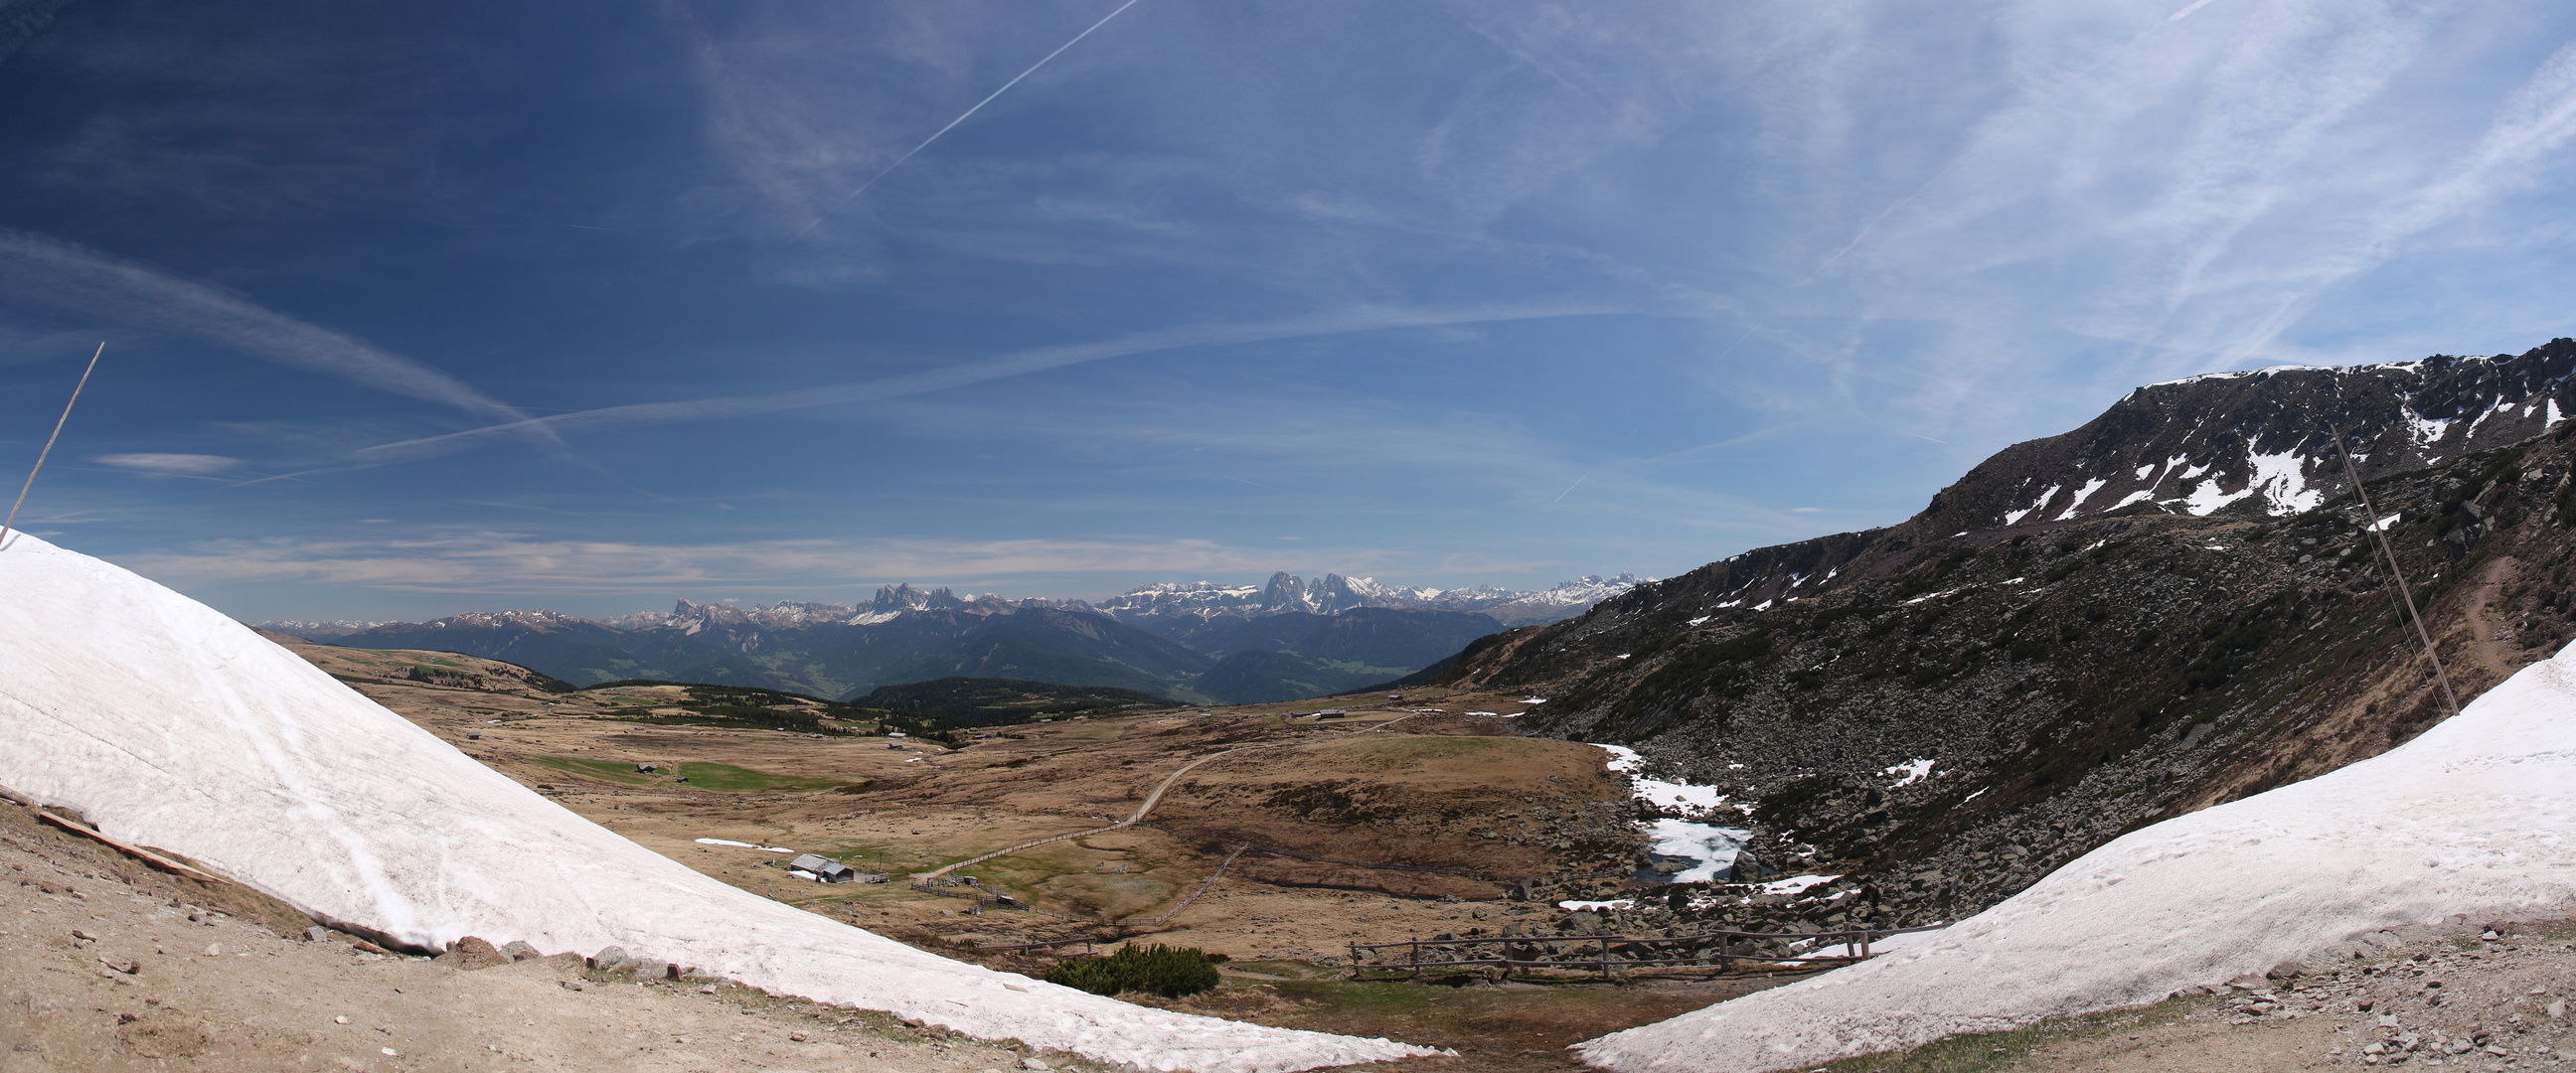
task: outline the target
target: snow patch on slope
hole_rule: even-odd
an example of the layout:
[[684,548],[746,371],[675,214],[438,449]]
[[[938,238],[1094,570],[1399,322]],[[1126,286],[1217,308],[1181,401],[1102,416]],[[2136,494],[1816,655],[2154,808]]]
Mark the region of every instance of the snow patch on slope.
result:
[[2042,509],[2062,488],[2063,484],[2053,484],[2039,494],[2029,507],[2008,512],[2003,516],[2006,526],[2016,525],[2024,518]]
[[2403,416],[2417,444],[2430,445],[2441,440],[2455,421],[2444,419],[2430,419],[2423,417],[2409,407],[2403,410]]
[[2090,496],[2109,483],[2107,479],[2095,478],[2088,481],[2076,494],[2065,510],[2055,519],[2060,521],[2072,519],[2076,512]]
[[0,549],[0,591],[9,594],[9,614],[0,615],[0,784],[48,803],[76,806],[109,835],[178,851],[324,920],[432,949],[470,934],[558,951],[620,946],[642,958],[694,965],[773,992],[888,1011],[985,1038],[1006,1038],[1153,1069],[1270,1073],[1431,1053],[1412,1046],[1167,1013],[946,959],[718,882],[622,838],[496,773],[222,614],[118,567],[15,532]]
[[1917,757],[1907,762],[1891,766],[1881,771],[1884,776],[1902,776],[1897,781],[1889,785],[1887,789],[1897,789],[1913,784],[1931,775],[1936,762],[1934,759]]
[[2191,514],[2205,516],[2235,502],[2258,494],[2262,496],[2268,513],[2275,515],[2297,514],[2312,509],[2324,502],[2324,489],[2308,487],[2305,474],[2306,458],[2293,451],[2275,454],[2253,453],[2250,457],[2253,474],[2245,488],[2232,493],[2222,491],[2217,480],[2204,481],[2186,499],[2186,508]]
[[2449,916],[2554,912],[2576,901],[2576,658],[2571,649],[2524,669],[2449,719],[2395,750],[2326,775],[2150,826],[2072,861],[2029,889],[1919,945],[1815,978],[1578,1045],[1586,1062],[1609,1070],[1708,1073],[1810,1068],[1838,1057],[1912,1047],[1953,1033],[1994,1031],[2047,1018],[2154,1002],[2183,987],[2215,983],[2289,959],[2312,960],[2367,932]]

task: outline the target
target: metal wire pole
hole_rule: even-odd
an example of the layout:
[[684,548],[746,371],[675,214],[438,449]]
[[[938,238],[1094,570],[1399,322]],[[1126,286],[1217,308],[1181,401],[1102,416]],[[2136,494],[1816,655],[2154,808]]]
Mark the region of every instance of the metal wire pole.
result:
[[21,508],[34,480],[60,433],[81,391],[103,352],[105,344],[103,340],[90,360],[39,456],[5,521],[0,521],[0,547],[4,547],[7,534],[14,525],[14,518]]
[[2333,430],[2339,455],[2365,510],[2365,523],[2375,535],[2409,617],[2437,676],[2437,680],[2452,716],[2458,715],[2460,707],[2437,651],[2421,619],[2387,537],[2348,451],[2341,431],[2339,427]]

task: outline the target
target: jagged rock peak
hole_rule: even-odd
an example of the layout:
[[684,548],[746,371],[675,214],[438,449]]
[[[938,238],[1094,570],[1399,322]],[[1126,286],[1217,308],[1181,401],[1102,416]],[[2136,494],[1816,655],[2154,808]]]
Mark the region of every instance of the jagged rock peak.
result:
[[917,589],[906,583],[880,587],[868,610],[874,613],[927,610],[950,610],[963,608],[964,603],[946,586],[931,590]]

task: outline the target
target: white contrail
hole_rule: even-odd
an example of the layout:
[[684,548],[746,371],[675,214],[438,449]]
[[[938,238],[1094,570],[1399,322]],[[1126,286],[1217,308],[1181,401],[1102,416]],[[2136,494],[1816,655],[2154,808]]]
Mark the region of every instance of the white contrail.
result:
[[[211,339],[276,364],[337,377],[377,390],[446,405],[489,419],[523,423],[529,415],[439,370],[340,333],[290,317],[210,287],[177,278],[139,264],[39,234],[0,228],[0,293],[107,316],[131,325],[161,328]],[[558,443],[550,429],[529,428],[542,442]]]
[[[1127,0],[1117,8],[981,100],[844,197],[844,205],[924,149],[1035,71],[1135,4],[1139,0]],[[798,233],[803,235],[821,222],[824,217],[819,215]]]
[[2217,0],[2196,0],[2168,17],[2168,22],[2177,22]]
[[1323,316],[1234,324],[1198,325],[1158,330],[1087,343],[1034,348],[947,367],[880,379],[765,394],[627,405],[558,414],[369,447],[353,453],[346,463],[367,466],[435,458],[471,448],[490,438],[541,425],[552,432],[640,424],[719,419],[913,395],[1103,359],[1203,345],[1222,346],[1396,328],[1482,323],[1631,312],[1627,307],[1566,305],[1560,306],[1453,309],[1374,309]]

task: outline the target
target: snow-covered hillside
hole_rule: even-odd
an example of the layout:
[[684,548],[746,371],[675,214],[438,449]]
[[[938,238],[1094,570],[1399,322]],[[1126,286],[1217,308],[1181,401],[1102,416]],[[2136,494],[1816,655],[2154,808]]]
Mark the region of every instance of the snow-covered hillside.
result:
[[1809,1068],[1836,1057],[1909,1047],[1952,1033],[1997,1030],[2050,1017],[2152,1002],[2185,987],[2217,983],[2282,964],[2348,958],[2352,939],[2376,930],[2468,913],[2473,921],[2559,911],[2576,901],[2576,657],[2574,648],[2525,669],[2403,747],[2324,776],[2146,827],[2080,857],[2020,894],[1918,945],[1820,977],[1580,1044],[1585,1062],[1620,1071],[1734,1073]]
[[615,944],[640,957],[701,967],[775,992],[893,1012],[988,1038],[1005,1038],[1159,1070],[1285,1071],[1424,1053],[1404,1045],[1165,1013],[948,960],[733,888],[644,849],[493,772],[224,615],[120,568],[13,532],[0,552],[0,767],[0,784],[47,803],[75,806],[109,835],[180,852],[329,922],[411,947],[436,948],[467,935],[585,953]]

